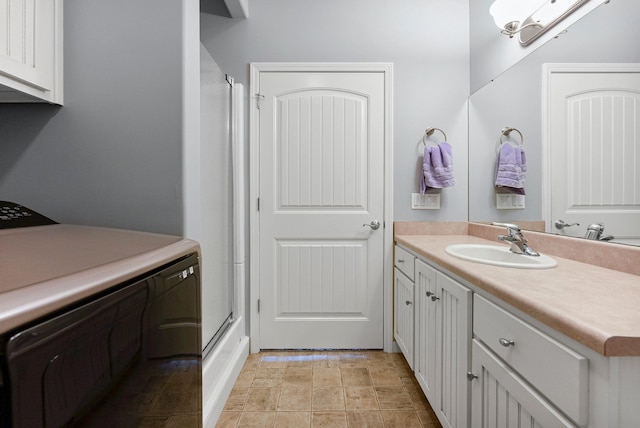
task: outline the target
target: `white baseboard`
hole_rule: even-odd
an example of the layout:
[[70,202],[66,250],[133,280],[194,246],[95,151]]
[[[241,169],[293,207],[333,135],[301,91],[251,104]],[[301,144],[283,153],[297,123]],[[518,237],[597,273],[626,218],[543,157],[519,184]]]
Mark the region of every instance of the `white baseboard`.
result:
[[233,324],[223,338],[203,362],[202,376],[203,390],[203,428],[214,428],[247,357],[249,353],[249,338],[244,335],[244,320],[239,317]]

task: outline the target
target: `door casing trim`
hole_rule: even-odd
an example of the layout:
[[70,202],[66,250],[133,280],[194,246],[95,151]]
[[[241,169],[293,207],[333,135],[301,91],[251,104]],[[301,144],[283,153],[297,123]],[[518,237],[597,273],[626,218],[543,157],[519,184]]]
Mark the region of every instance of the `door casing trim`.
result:
[[259,84],[260,72],[368,72],[383,73],[384,77],[384,187],[383,246],[384,250],[383,279],[383,350],[390,353],[393,348],[393,167],[393,63],[323,63],[301,62],[255,62],[250,64],[249,103],[249,222],[249,309],[250,353],[260,352],[260,321],[258,307],[260,285],[259,222],[258,200],[259,196],[259,111],[258,106],[260,89]]

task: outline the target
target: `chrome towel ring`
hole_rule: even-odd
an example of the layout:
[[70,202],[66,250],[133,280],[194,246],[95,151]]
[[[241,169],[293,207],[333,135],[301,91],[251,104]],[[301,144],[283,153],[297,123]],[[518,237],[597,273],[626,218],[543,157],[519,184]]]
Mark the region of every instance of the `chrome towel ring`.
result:
[[518,145],[523,145],[524,141],[522,133],[517,129],[512,127],[506,127],[502,129],[500,139],[500,145],[504,144],[503,139],[504,136],[509,137],[512,131],[514,131],[518,133],[520,137],[520,144]]
[[434,134],[435,131],[439,131],[444,137],[444,141],[446,142],[447,141],[447,137],[443,130],[433,127],[431,127],[426,129],[423,137],[423,141],[422,141],[425,146],[427,145],[427,139]]

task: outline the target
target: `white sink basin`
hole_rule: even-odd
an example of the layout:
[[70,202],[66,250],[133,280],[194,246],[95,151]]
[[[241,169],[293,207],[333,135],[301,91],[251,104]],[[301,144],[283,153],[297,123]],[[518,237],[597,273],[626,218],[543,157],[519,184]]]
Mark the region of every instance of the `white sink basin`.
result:
[[557,262],[547,255],[531,256],[516,254],[510,251],[509,247],[493,245],[473,244],[458,244],[449,246],[444,250],[449,254],[458,258],[474,262],[505,267],[525,269],[547,269],[557,266]]

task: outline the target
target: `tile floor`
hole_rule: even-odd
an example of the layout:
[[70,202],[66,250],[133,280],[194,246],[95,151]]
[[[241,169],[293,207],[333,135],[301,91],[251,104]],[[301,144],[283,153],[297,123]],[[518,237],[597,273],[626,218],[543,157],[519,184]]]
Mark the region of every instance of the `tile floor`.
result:
[[441,427],[402,354],[391,354],[380,351],[290,351],[286,352],[265,352],[249,355],[216,426],[217,428],[244,427],[297,428],[342,428],[399,427],[403,428],[422,427],[434,428]]
[[121,428],[160,427],[175,428],[197,427],[202,419],[201,407],[196,404],[202,400],[201,377],[202,366],[200,358],[192,357],[169,357],[171,358],[146,360],[142,364],[135,366],[136,370],[131,370],[120,380],[119,388],[101,399],[100,404],[93,407],[91,412],[74,422],[64,427]]

